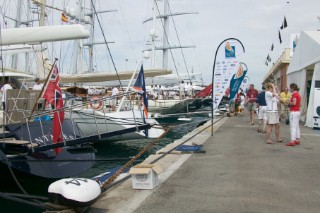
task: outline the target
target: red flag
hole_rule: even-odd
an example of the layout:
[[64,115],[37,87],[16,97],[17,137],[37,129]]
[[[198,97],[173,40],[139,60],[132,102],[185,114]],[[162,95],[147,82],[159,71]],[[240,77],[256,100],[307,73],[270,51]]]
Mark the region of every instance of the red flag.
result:
[[200,98],[202,97],[203,98],[208,96],[212,94],[212,84],[211,84],[205,88],[195,95],[195,97],[200,97]]
[[[47,86],[44,91],[43,96],[47,101],[47,103],[48,103],[52,104],[55,108],[55,110],[53,118],[53,143],[58,143],[63,141],[62,130],[62,125],[64,118],[63,103],[62,94],[61,90],[59,86],[60,79],[57,66],[56,65],[53,69],[53,70],[48,83]],[[63,148],[56,148],[55,150],[56,154],[60,153],[62,149]]]

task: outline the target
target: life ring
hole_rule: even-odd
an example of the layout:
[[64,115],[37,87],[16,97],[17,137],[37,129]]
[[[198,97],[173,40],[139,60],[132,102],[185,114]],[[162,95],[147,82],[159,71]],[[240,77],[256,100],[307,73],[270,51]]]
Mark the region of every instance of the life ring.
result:
[[90,103],[91,108],[95,110],[101,109],[103,105],[103,101],[102,103],[101,99],[97,98],[93,98],[91,102]]

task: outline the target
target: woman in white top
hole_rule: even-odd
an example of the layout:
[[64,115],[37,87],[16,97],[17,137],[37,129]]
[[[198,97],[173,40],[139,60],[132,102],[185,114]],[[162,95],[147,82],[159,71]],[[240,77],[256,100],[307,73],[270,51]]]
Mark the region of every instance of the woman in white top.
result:
[[267,107],[267,117],[266,136],[266,143],[269,144],[273,144],[273,143],[270,138],[273,126],[275,126],[275,130],[276,138],[277,142],[281,142],[283,141],[280,137],[280,127],[278,109],[279,97],[277,93],[276,87],[272,83],[268,83],[267,85],[266,83],[266,89],[265,96]]

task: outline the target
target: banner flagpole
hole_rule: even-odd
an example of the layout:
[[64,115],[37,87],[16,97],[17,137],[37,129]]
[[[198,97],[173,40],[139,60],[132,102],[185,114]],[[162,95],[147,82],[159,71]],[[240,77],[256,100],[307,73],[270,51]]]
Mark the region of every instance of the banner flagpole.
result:
[[223,43],[229,40],[234,40],[238,41],[241,45],[243,49],[243,52],[245,52],[245,49],[241,41],[235,38],[228,38],[224,40],[219,44],[217,49],[216,50],[215,54],[213,67],[212,80],[212,109],[211,114],[212,112],[211,119],[211,136],[213,136],[213,130],[214,114],[215,101],[214,90],[214,84],[215,68],[217,55],[220,48]]

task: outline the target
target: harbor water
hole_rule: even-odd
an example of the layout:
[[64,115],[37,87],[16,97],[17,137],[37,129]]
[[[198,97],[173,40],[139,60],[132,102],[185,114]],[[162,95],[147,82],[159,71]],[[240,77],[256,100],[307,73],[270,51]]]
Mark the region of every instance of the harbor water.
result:
[[[154,140],[146,138],[147,139],[132,140],[113,142],[101,142],[94,145],[94,147],[97,151],[95,165],[89,170],[79,175],[79,177],[91,178],[108,170],[123,165],[132,157],[138,153],[148,144]],[[163,126],[171,126],[174,128],[154,146],[142,156],[141,156],[139,160],[143,160],[151,154],[153,154],[158,150],[165,146],[182,137],[206,121],[209,117],[202,117],[194,117],[189,121],[177,121],[177,119],[167,119]],[[20,183],[29,194],[36,195],[47,196],[47,189],[52,180],[40,178],[22,178],[24,179],[19,179]],[[28,205],[2,199],[0,199],[1,212],[12,212],[16,213],[21,212],[43,212],[43,210],[35,207],[32,207]],[[3,192],[22,193],[21,192],[12,179],[10,184],[6,183],[0,183],[0,191]],[[135,162],[139,163],[140,161]]]

